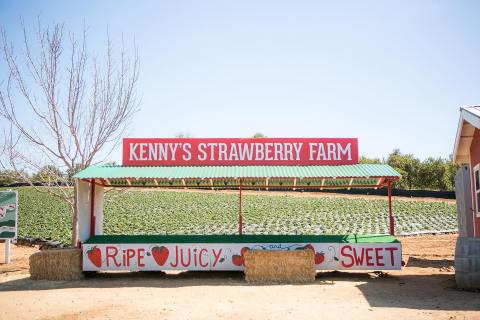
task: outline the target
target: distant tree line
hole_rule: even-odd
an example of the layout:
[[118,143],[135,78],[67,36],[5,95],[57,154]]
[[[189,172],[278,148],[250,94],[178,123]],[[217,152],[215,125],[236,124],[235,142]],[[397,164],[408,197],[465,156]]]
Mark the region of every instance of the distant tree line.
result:
[[429,190],[452,191],[455,187],[454,178],[459,166],[454,164],[451,156],[448,158],[437,157],[439,158],[430,157],[422,161],[411,154],[402,154],[399,149],[395,149],[390,153],[386,159],[370,158],[363,156],[359,159],[359,163],[381,163],[390,165],[402,175],[402,179],[395,184],[395,187],[399,189],[416,190]]
[[[364,156],[360,157],[359,162],[369,164],[388,164],[396,170],[402,175],[402,179],[395,183],[395,188],[409,190],[427,190],[450,191],[454,191],[455,187],[454,178],[459,167],[453,163],[451,154],[449,158],[437,157],[439,158],[430,157],[422,161],[411,154],[402,154],[399,149],[394,149],[386,159],[370,158]],[[256,132],[251,138],[263,138],[267,136],[260,132]]]
[[[422,161],[411,154],[402,154],[399,149],[395,149],[390,153],[386,159],[372,158],[361,156],[358,162],[366,164],[388,164],[396,170],[402,175],[402,179],[397,182],[394,187],[398,189],[413,190],[428,190],[453,191],[455,187],[454,182],[454,178],[459,166],[453,164],[451,156],[448,158],[436,158],[430,157]],[[74,168],[65,172],[52,165],[47,165],[37,172],[29,175],[34,183],[49,183],[49,180],[52,175],[64,177],[66,181],[71,181],[71,177],[81,168]],[[4,185],[18,182],[22,180],[19,174],[14,171],[5,170],[0,172],[0,185]],[[260,133],[256,133],[253,138],[261,138],[266,136]]]
[[68,169],[67,172],[62,172],[62,170],[57,167],[53,165],[44,165],[38,172],[34,173],[30,173],[23,171],[19,172],[14,170],[6,170],[0,171],[0,185],[6,185],[16,183],[21,183],[25,182],[25,177],[27,177],[31,183],[38,184],[62,185],[57,181],[60,176],[64,184],[67,183],[72,182],[72,177],[76,172],[80,171],[80,167],[75,167],[71,169],[73,170]]

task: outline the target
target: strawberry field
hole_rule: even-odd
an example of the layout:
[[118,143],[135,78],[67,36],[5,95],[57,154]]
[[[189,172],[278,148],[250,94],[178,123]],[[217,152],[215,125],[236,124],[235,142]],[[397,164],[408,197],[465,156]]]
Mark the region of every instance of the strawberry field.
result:
[[[121,192],[113,191],[106,194],[104,233],[109,234],[223,234],[236,233],[238,229],[238,195],[234,193],[216,193],[157,191],[131,191]],[[369,234],[388,234],[388,204],[386,200],[356,199],[333,197],[297,197],[289,195],[247,195],[243,196],[244,232],[252,234],[344,234],[348,233]],[[27,187],[23,187],[19,189],[19,236],[58,240],[69,244],[71,218],[69,209],[60,200]],[[402,201],[398,200],[393,202],[397,233],[412,233],[434,231],[451,231],[457,228],[455,205],[443,202],[413,201]]]

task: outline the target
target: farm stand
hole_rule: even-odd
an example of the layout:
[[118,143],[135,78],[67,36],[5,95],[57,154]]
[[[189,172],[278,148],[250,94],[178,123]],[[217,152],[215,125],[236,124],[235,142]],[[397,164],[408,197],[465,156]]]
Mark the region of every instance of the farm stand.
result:
[[[243,254],[245,250],[285,250],[314,249],[317,269],[337,270],[341,269],[382,270],[401,269],[401,245],[394,237],[394,220],[391,202],[391,184],[400,178],[399,174],[388,165],[376,164],[358,164],[358,147],[356,139],[295,139],[124,139],[124,166],[92,166],[76,174],[79,220],[79,236],[84,253],[83,265],[84,271],[107,270],[243,270]],[[388,188],[390,236],[324,235],[284,235],[272,236],[243,234],[242,189],[301,189],[352,188],[356,187]],[[238,235],[192,235],[125,236],[103,235],[103,209],[104,191],[106,187],[151,188],[185,188],[238,189]]]
[[401,265],[401,252],[400,243],[393,236],[352,236],[330,235],[320,236],[266,235],[179,235],[157,236],[124,236],[105,235],[93,237],[83,244],[84,251],[83,266],[84,271],[109,270],[125,270],[140,271],[173,270],[177,269],[206,271],[213,270],[243,270],[243,256],[246,250],[289,250],[312,249],[315,254],[315,264],[317,270],[384,270],[399,269]]

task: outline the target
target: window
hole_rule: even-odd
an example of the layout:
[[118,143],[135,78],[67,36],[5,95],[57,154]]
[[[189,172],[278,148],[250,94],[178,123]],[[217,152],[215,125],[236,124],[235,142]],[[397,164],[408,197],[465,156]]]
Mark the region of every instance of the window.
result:
[[477,164],[474,168],[474,176],[475,192],[474,196],[476,199],[476,213],[479,214],[480,214],[480,164]]

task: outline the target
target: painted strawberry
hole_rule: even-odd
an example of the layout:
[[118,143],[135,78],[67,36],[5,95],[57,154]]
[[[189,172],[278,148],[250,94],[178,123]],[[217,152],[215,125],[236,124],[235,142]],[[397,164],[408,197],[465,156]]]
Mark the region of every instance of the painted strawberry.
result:
[[155,261],[159,266],[163,266],[167,260],[169,255],[169,251],[165,246],[161,246],[161,247],[156,246],[152,248],[151,252],[153,256]]
[[99,248],[95,247],[93,247],[93,248],[87,251],[87,256],[90,261],[98,268],[100,268],[102,264],[101,259],[101,251]]
[[241,256],[243,257],[245,253],[246,252],[250,250],[251,249],[247,247],[243,247],[240,252]]
[[322,263],[325,259],[324,253],[322,252],[319,252],[315,253],[315,264],[317,265]]
[[242,266],[244,262],[244,260],[242,256],[238,255],[233,255],[232,258],[232,263],[237,266]]
[[308,244],[304,246],[303,249],[309,249],[314,251],[315,253],[315,250],[313,246],[314,245]]

